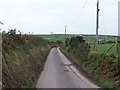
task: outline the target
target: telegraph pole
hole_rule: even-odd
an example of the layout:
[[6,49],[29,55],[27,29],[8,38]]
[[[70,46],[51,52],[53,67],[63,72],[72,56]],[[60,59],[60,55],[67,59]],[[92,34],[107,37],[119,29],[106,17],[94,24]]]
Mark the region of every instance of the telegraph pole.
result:
[[66,34],[67,30],[66,32],[67,28],[67,25],[65,25],[65,46],[67,46]]
[[99,10],[100,12],[99,5],[99,0],[97,0],[97,10],[96,23],[96,51],[98,51],[98,35],[99,23]]
[[67,29],[67,25],[65,25],[65,41],[66,39],[66,35]]

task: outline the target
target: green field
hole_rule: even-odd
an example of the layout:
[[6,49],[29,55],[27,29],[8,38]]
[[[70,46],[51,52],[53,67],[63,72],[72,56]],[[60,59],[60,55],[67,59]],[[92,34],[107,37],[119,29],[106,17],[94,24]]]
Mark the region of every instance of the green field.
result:
[[[66,34],[68,35],[62,34],[51,34],[49,35],[38,35],[38,36],[43,38],[44,39],[48,41],[63,41],[64,43],[65,39],[65,38],[69,38],[77,36],[82,36],[79,34]],[[87,44],[88,42],[91,47],[91,51],[94,51],[95,47],[95,35],[82,35],[84,39],[85,40],[86,40]],[[98,48],[99,52],[104,53],[108,50],[113,43],[106,43],[104,44],[99,44]],[[109,54],[117,54],[116,44],[106,53]],[[116,36],[112,36],[106,35],[106,42],[110,41],[114,41],[115,42],[117,37]],[[99,35],[99,39],[103,39],[104,37],[104,35]]]
[[[111,46],[113,44],[99,44],[98,49],[99,52],[109,54],[117,54],[117,44],[115,44],[107,53],[107,51]],[[91,51],[94,51],[95,47],[94,49],[94,45],[90,45],[91,47]]]
[[65,39],[66,38],[72,38],[70,37],[75,36],[70,34],[65,36],[64,34],[51,34],[49,35],[39,35],[39,37],[41,37],[46,40],[51,41],[59,41],[57,40],[64,41]]
[[[46,40],[55,41],[59,40],[64,41],[65,39],[66,38],[64,37],[69,38],[77,36],[81,36],[81,34],[66,34],[68,35],[62,34],[50,34],[46,35],[37,35],[40,37],[44,38]],[[85,39],[89,42],[93,42],[91,43],[95,42],[95,35],[84,35],[86,34],[82,35],[84,38]],[[113,42],[116,38],[116,36],[111,36],[107,35],[106,37],[107,41],[112,40]],[[99,38],[103,38],[103,35],[100,35]]]

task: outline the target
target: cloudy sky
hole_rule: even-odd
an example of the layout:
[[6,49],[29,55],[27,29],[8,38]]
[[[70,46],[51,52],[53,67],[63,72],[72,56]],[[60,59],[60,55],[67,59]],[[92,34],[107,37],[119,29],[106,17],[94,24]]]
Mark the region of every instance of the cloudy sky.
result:
[[[0,21],[4,23],[4,25],[0,25],[0,28],[6,30],[15,28],[20,30],[25,33],[32,32],[35,34],[50,34],[51,32],[58,33],[56,34],[64,33],[64,26],[67,25],[67,33],[71,34],[95,34],[96,26],[96,1],[98,0],[0,0]],[[120,0],[100,0],[100,23],[99,34],[106,34],[117,35],[118,33],[118,1],[120,1]]]

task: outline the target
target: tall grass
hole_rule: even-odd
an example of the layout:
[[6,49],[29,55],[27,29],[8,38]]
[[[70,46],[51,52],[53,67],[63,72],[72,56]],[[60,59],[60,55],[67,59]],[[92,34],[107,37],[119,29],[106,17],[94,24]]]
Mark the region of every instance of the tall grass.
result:
[[16,33],[16,29],[12,30],[8,31],[10,32],[4,32],[2,33],[3,37],[2,50],[3,55],[2,60],[3,70],[2,74],[3,88],[20,88],[25,87],[29,88],[34,87],[33,82],[35,82],[35,80],[40,72],[42,71],[44,63],[45,63],[46,57],[50,49],[50,47],[48,43],[39,37],[37,37],[33,35],[22,35],[21,33],[17,34]]

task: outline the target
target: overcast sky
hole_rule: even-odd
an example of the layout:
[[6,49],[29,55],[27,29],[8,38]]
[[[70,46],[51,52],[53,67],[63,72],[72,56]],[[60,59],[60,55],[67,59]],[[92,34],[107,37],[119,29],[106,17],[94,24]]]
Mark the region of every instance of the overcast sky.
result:
[[[6,30],[15,28],[25,33],[32,32],[35,34],[49,34],[52,32],[59,34],[64,33],[64,26],[67,25],[67,33],[71,34],[95,34],[96,26],[96,1],[98,0],[0,0],[0,21],[4,23],[4,25],[0,25],[1,28]],[[100,23],[99,34],[103,34],[118,35],[118,1],[120,1],[120,0],[100,0]]]

